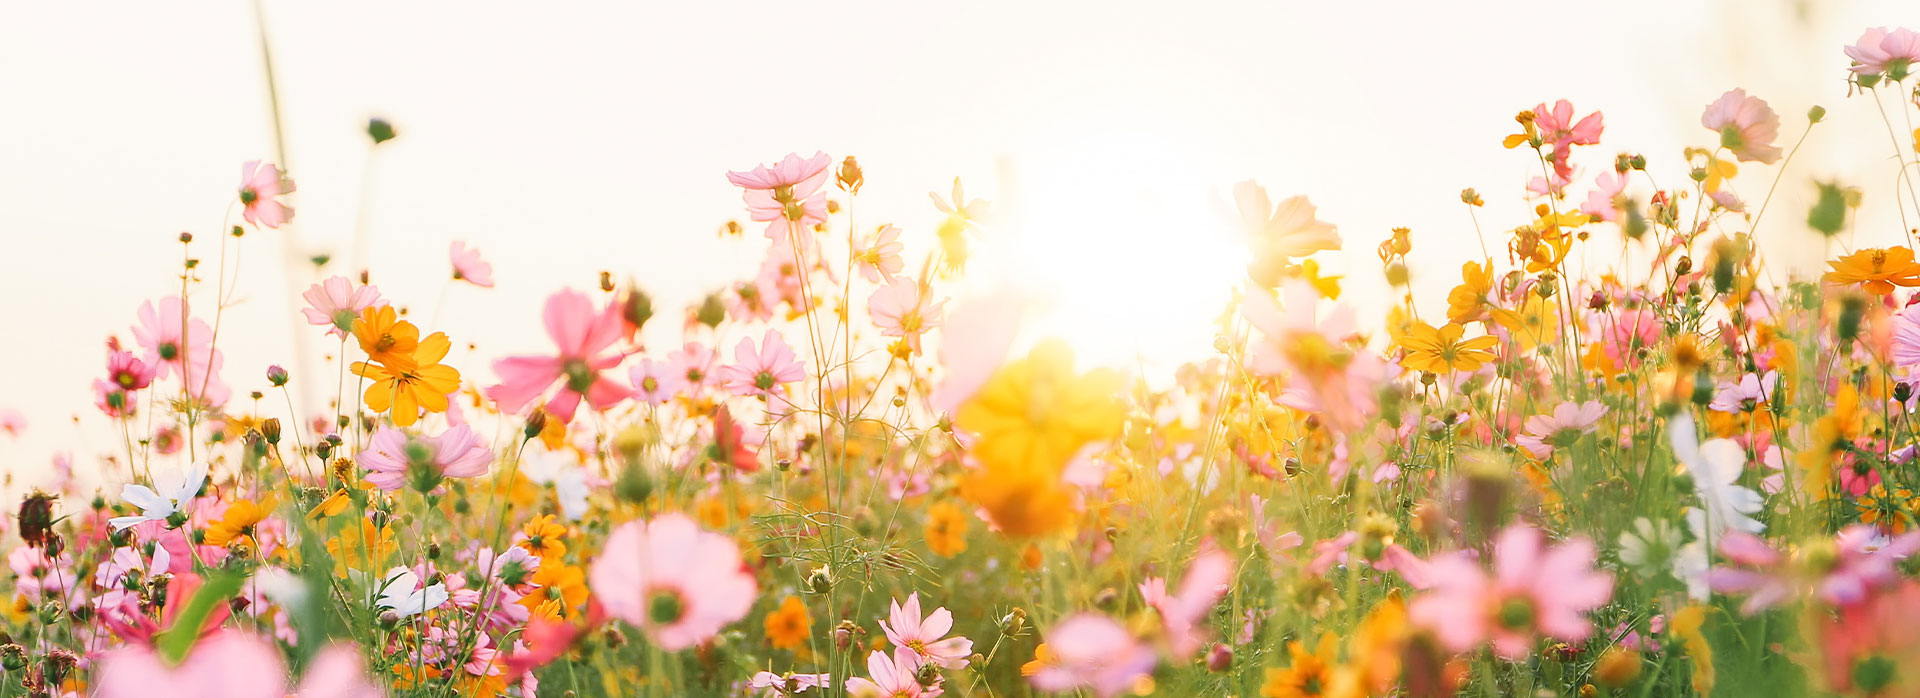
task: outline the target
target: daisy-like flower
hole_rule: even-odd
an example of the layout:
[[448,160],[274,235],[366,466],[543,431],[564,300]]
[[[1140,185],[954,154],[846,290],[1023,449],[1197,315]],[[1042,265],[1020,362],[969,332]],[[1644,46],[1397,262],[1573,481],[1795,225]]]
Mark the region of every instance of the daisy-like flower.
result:
[[726,389],[739,396],[752,396],[770,399],[779,396],[775,391],[786,384],[804,380],[806,375],[802,364],[777,330],[770,329],[765,332],[757,350],[752,338],[743,338],[736,347],[734,363],[720,367],[716,372],[716,377]]
[[1537,458],[1543,459],[1549,456],[1555,448],[1569,445],[1582,435],[1594,431],[1594,425],[1608,412],[1608,408],[1597,400],[1584,403],[1567,402],[1558,406],[1551,415],[1537,415],[1529,418],[1525,423],[1523,433],[1515,437],[1515,443]]
[[394,567],[388,571],[384,578],[376,605],[392,612],[402,619],[423,614],[440,606],[448,601],[450,597],[445,584],[439,583],[423,586],[419,577],[413,570],[406,567]]
[[1401,362],[1406,369],[1442,375],[1446,375],[1456,371],[1473,372],[1497,357],[1490,349],[1498,344],[1498,338],[1488,335],[1463,340],[1464,326],[1456,323],[1449,323],[1438,328],[1416,321],[1400,341],[1400,346],[1406,351]]
[[1315,206],[1304,196],[1293,196],[1274,206],[1265,189],[1249,179],[1234,186],[1233,193],[1241,225],[1253,254],[1253,260],[1248,271],[1254,282],[1269,289],[1278,285],[1285,269],[1296,258],[1308,256],[1316,252],[1340,249],[1342,241],[1334,225],[1317,219]]
[[179,374],[190,395],[215,407],[224,404],[231,391],[217,378],[223,361],[223,353],[213,347],[212,327],[199,318],[186,318],[189,310],[177,295],[162,298],[157,307],[151,302],[144,302],[137,313],[138,323],[132,329],[135,340],[146,352],[143,360],[155,368],[158,379]]
[[963,271],[970,256],[967,233],[978,226],[979,222],[988,214],[989,203],[982,199],[967,200],[960,178],[955,177],[950,203],[937,193],[929,192],[935,208],[946,216],[936,230],[936,236],[941,246],[942,258],[942,269],[948,273],[957,273]]
[[593,410],[607,409],[630,395],[630,388],[601,375],[602,371],[618,365],[625,356],[619,353],[604,353],[625,333],[620,303],[612,302],[596,313],[587,294],[568,289],[549,296],[543,315],[548,334],[559,349],[558,356],[515,356],[498,360],[493,365],[502,382],[487,389],[487,395],[496,401],[503,412],[518,413],[559,381],[561,388],[544,408],[563,422],[570,422],[583,398]]
[[120,531],[146,521],[161,521],[172,527],[184,522],[184,517],[180,522],[168,521],[177,514],[185,514],[188,507],[198,495],[207,478],[208,465],[205,461],[193,463],[182,471],[155,480],[153,488],[131,483],[123,485],[121,498],[141,510],[141,514],[111,518],[109,524],[113,530]]
[[1734,153],[1740,161],[1776,162],[1781,156],[1781,149],[1773,144],[1778,135],[1779,119],[1764,100],[1749,96],[1741,89],[1735,89],[1726,93],[1707,107],[1702,116],[1702,125],[1720,135],[1721,145]]
[[239,200],[244,205],[243,218],[250,223],[267,228],[277,228],[291,220],[294,210],[279,201],[277,197],[295,191],[295,184],[277,166],[259,161],[252,161],[242,164],[242,182],[239,192]]
[[1124,627],[1109,617],[1093,613],[1080,613],[1067,617],[1045,633],[1046,657],[1028,675],[1033,686],[1043,691],[1066,692],[1084,688],[1103,698],[1111,698],[1131,690],[1140,679],[1149,675],[1157,662],[1153,652]]
[[1764,377],[1748,372],[1737,382],[1721,381],[1708,408],[1717,411],[1731,413],[1740,413],[1751,412],[1770,403],[1779,377],[1777,371],[1768,371]]
[[1891,293],[1896,286],[1905,287],[1920,286],[1920,262],[1916,262],[1913,252],[1903,245],[1887,248],[1867,248],[1828,262],[1831,269],[1821,278],[1825,283],[1838,285],[1859,284],[1865,292],[1878,295]]
[[1746,451],[1737,443],[1728,439],[1713,439],[1703,443],[1698,441],[1691,413],[1683,410],[1670,419],[1668,427],[1671,445],[1677,459],[1685,466],[1695,482],[1703,507],[1688,512],[1688,518],[1710,543],[1718,540],[1729,531],[1759,533],[1765,525],[1751,517],[1763,507],[1763,498],[1756,492],[1737,483],[1746,465]]
[[774,165],[762,165],[747,171],[731,171],[726,176],[732,184],[743,188],[743,199],[747,206],[752,220],[770,222],[765,233],[768,238],[778,240],[783,238],[790,228],[797,231],[825,221],[827,216],[825,196],[818,196],[830,173],[831,159],[825,152],[818,152],[812,157],[803,159],[795,152]]
[[890,600],[889,621],[880,621],[884,634],[897,648],[912,653],[922,661],[953,670],[965,668],[972,650],[972,640],[962,637],[944,638],[952,628],[952,615],[945,607],[937,608],[923,618],[917,593],[912,593],[904,605]]
[[815,674],[777,674],[767,671],[760,671],[752,675],[748,682],[750,687],[766,691],[767,698],[788,698],[815,688],[828,688],[831,684],[831,676],[825,673]]
[[688,516],[671,512],[647,521],[632,521],[618,527],[607,538],[589,572],[590,590],[608,614],[642,629],[653,643],[668,651],[678,651],[708,640],[729,624],[747,616],[758,589],[753,577],[745,568],[735,541],[723,535],[701,530]]
[[311,286],[302,296],[309,305],[301,310],[309,323],[318,326],[329,326],[327,333],[337,337],[345,338],[363,312],[369,308],[386,304],[376,287],[372,285],[356,285],[348,277],[336,275]]
[[1592,542],[1583,538],[1570,539],[1557,547],[1548,548],[1543,533],[1524,525],[1513,525],[1501,532],[1495,541],[1491,576],[1468,552],[1458,551],[1435,557],[1431,562],[1432,589],[1412,601],[1408,615],[1414,623],[1427,628],[1451,651],[1466,652],[1491,638],[1495,652],[1506,658],[1523,658],[1531,649],[1537,634],[1575,643],[1585,640],[1593,628],[1584,613],[1607,603],[1614,589],[1611,576],[1593,569],[1596,553]]
[[1624,174],[1608,171],[1598,176],[1595,183],[1596,187],[1588,196],[1581,208],[1581,212],[1589,215],[1600,221],[1617,222],[1625,202],[1622,196],[1627,180]]
[[1882,542],[1873,526],[1855,524],[1842,529],[1832,541],[1821,540],[1808,542],[1800,554],[1790,555],[1772,547],[1758,537],[1739,531],[1729,532],[1714,550],[1733,565],[1714,567],[1708,574],[1708,582],[1715,592],[1749,595],[1742,606],[1743,613],[1752,614],[1807,594],[1829,605],[1842,607],[1862,603],[1873,589],[1887,587],[1901,578],[1896,563],[1920,550],[1920,533],[1904,534]]
[[1850,69],[1853,73],[1863,76],[1884,76],[1889,80],[1900,81],[1911,74],[1914,64],[1920,61],[1920,32],[1904,28],[1889,30],[1883,27],[1867,29],[1856,43],[1843,49],[1846,55],[1855,63]]
[[1145,602],[1159,614],[1174,657],[1183,660],[1191,657],[1208,638],[1202,622],[1227,591],[1233,572],[1233,562],[1230,556],[1209,546],[1189,566],[1176,594],[1168,595],[1165,578],[1150,577],[1137,587]]
[[453,241],[450,247],[450,257],[453,269],[453,279],[466,281],[480,287],[490,288],[494,285],[491,265],[482,259],[478,250],[469,247],[462,241]]
[[900,337],[916,355],[920,352],[922,335],[940,325],[946,299],[928,304],[930,289],[923,285],[909,280],[894,280],[877,289],[868,300],[868,311],[873,322],[883,336]]
[[107,366],[108,380],[115,389],[128,392],[147,388],[157,376],[157,367],[148,364],[135,357],[131,352],[114,348],[110,350]]
[[643,358],[629,370],[630,381],[634,389],[635,398],[648,404],[657,406],[669,401],[681,392],[686,385],[686,377],[677,371],[674,362],[657,360],[650,358]]
[[368,470],[365,476],[366,481],[384,490],[392,491],[408,485],[421,492],[432,492],[447,477],[478,477],[488,473],[494,454],[468,426],[462,423],[435,437],[415,437],[395,428],[382,428],[373,435],[366,449],[358,454],[357,461]]
[[918,676],[922,662],[912,652],[898,648],[892,657],[881,651],[871,651],[868,660],[869,677],[857,677],[848,680],[846,686],[848,693],[856,698],[917,698],[933,694],[920,684]]
[[459,390],[461,379],[458,370],[440,363],[450,349],[450,341],[444,333],[436,332],[418,341],[412,351],[403,356],[388,356],[387,361],[377,364],[356,361],[351,367],[354,374],[370,380],[364,395],[364,401],[368,408],[376,412],[389,412],[394,424],[403,427],[411,426],[417,421],[422,410],[429,413],[447,412],[449,408],[448,396]]
[[1646,575],[1652,576],[1666,573],[1672,566],[1672,559],[1684,543],[1681,530],[1671,522],[1666,520],[1652,521],[1645,517],[1639,517],[1633,522],[1631,530],[1623,531],[1618,539],[1620,561]]
[[698,342],[687,342],[681,349],[668,354],[667,359],[674,373],[682,378],[687,395],[697,397],[716,380],[713,369],[716,357],[715,351]]
[[868,282],[876,284],[891,280],[904,269],[904,262],[901,256],[904,246],[898,239],[901,229],[889,224],[880,227],[871,241],[855,253],[855,263],[862,275]]
[[1575,111],[1568,100],[1562,99],[1556,102],[1551,109],[1543,102],[1532,111],[1532,128],[1541,142],[1553,146],[1549,157],[1554,169],[1554,180],[1551,184],[1551,191],[1559,192],[1571,178],[1572,170],[1570,162],[1571,146],[1598,144],[1604,128],[1603,115],[1598,110],[1574,122]]

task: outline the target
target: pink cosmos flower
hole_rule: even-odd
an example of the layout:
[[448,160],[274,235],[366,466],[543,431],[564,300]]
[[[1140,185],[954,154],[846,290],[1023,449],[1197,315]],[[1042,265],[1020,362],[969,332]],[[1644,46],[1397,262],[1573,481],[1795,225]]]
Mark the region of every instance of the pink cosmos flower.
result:
[[1730,413],[1753,412],[1758,406],[1768,404],[1771,400],[1779,377],[1777,371],[1769,371],[1762,377],[1750,372],[1743,375],[1739,382],[1721,381],[1718,385],[1713,399],[1709,405],[1709,409]]
[[482,259],[478,250],[470,248],[463,242],[454,240],[449,248],[454,280],[464,280],[483,288],[493,288],[492,266]]
[[1538,459],[1546,459],[1556,447],[1569,445],[1581,435],[1594,431],[1594,425],[1608,412],[1608,408],[1597,400],[1584,403],[1567,402],[1557,406],[1551,415],[1535,415],[1526,421],[1523,433],[1515,437],[1515,443]]
[[1612,595],[1612,576],[1592,569],[1597,554],[1591,540],[1572,538],[1556,548],[1547,548],[1543,533],[1524,525],[1513,525],[1499,534],[1494,547],[1493,572],[1491,576],[1465,550],[1439,556],[1431,560],[1432,589],[1413,600],[1408,615],[1414,623],[1432,630],[1446,648],[1459,653],[1470,650],[1491,638],[1495,652],[1506,658],[1525,657],[1538,634],[1575,643],[1585,640],[1593,628],[1583,614],[1606,603]]
[[1920,549],[1920,531],[1907,533],[1881,543],[1876,530],[1870,525],[1856,524],[1843,528],[1833,539],[1834,559],[1813,567],[1769,546],[1764,540],[1743,531],[1730,531],[1720,540],[1716,551],[1734,565],[1714,567],[1707,575],[1708,585],[1716,592],[1748,595],[1741,612],[1751,615],[1806,593],[1831,606],[1842,607],[1861,603],[1873,589],[1888,587],[1900,579],[1896,564]]
[[1264,289],[1248,284],[1241,312],[1264,337],[1252,347],[1251,368],[1260,375],[1287,375],[1290,383],[1282,401],[1297,408],[1310,409],[1340,430],[1355,428],[1377,408],[1376,389],[1385,378],[1385,364],[1369,352],[1352,350],[1346,340],[1356,332],[1355,313],[1349,305],[1335,304],[1329,313],[1319,312],[1320,297],[1310,284],[1292,279],[1283,286],[1285,309]]
[[869,678],[856,677],[848,680],[846,685],[849,695],[859,698],[918,698],[922,696],[937,695],[921,686],[918,675],[922,663],[917,655],[905,649],[897,649],[892,657],[880,651],[871,652],[868,659]]
[[148,387],[157,375],[158,368],[136,358],[132,353],[115,348],[110,350],[107,364],[108,380],[115,388],[124,391],[136,391]]
[[855,253],[855,262],[864,278],[871,283],[889,282],[904,269],[904,262],[901,256],[905,246],[897,240],[901,230],[894,225],[885,225],[878,229],[873,240]]
[[503,412],[518,413],[559,381],[561,389],[546,404],[547,412],[569,423],[583,397],[592,409],[600,410],[613,406],[630,395],[629,388],[601,375],[602,371],[618,365],[625,356],[618,353],[604,354],[625,332],[621,305],[610,301],[602,311],[596,312],[588,295],[567,288],[549,297],[543,315],[548,334],[559,349],[558,356],[517,356],[496,360],[494,367],[502,382],[487,389],[486,394],[496,401]]
[[798,229],[824,222],[827,216],[825,196],[816,196],[828,179],[831,159],[825,152],[818,152],[811,158],[802,159],[798,154],[790,154],[777,164],[760,166],[748,171],[731,171],[726,176],[731,183],[744,189],[743,196],[752,220],[769,222],[766,234],[768,238],[781,239],[788,230],[788,222]]
[[942,606],[923,618],[917,593],[912,593],[905,605],[890,601],[889,620],[879,622],[888,639],[898,648],[912,653],[921,660],[954,670],[965,668],[972,650],[973,642],[965,637],[944,638],[953,626],[951,613]]
[[1575,122],[1573,108],[1568,100],[1560,99],[1550,110],[1544,102],[1534,109],[1536,128],[1544,142],[1552,145],[1551,161],[1558,180],[1570,179],[1572,171],[1569,157],[1572,145],[1593,145],[1599,143],[1604,126],[1602,112],[1596,111]]
[[[1377,570],[1398,573],[1413,589],[1424,590],[1432,585],[1431,565],[1395,542],[1382,547],[1379,559],[1366,561]],[[1346,531],[1338,536],[1315,544],[1312,549],[1315,555],[1304,567],[1307,572],[1316,576],[1324,576],[1337,564],[1346,564],[1349,560],[1349,549],[1361,539],[1357,531]]]
[[25,430],[27,422],[24,416],[19,410],[10,408],[0,408],[0,431],[17,438],[21,432]]
[[921,335],[940,325],[946,298],[928,305],[929,289],[919,283],[897,280],[876,289],[868,301],[869,315],[882,335],[902,338],[916,355],[921,351]]
[[1596,178],[1596,188],[1590,193],[1581,208],[1581,212],[1606,222],[1617,222],[1620,214],[1620,198],[1627,182],[1626,177],[1619,173],[1608,171]]
[[1726,93],[1707,107],[1702,116],[1702,126],[1721,135],[1721,146],[1733,152],[1740,161],[1755,161],[1771,164],[1781,157],[1781,149],[1773,144],[1778,135],[1779,119],[1764,100],[1748,96],[1743,89],[1735,89]]
[[311,286],[302,296],[309,305],[301,310],[309,323],[318,326],[330,326],[327,333],[344,339],[363,310],[373,307],[381,307],[388,304],[380,297],[378,289],[372,285],[357,285],[347,277],[336,275]]
[[[94,677],[96,698],[198,698],[204,696],[221,696],[229,698],[283,698],[289,694],[285,663],[271,641],[247,632],[223,631],[201,638],[179,665],[169,665],[151,646],[135,644],[117,649],[102,656]],[[295,694],[306,698],[378,698],[384,694],[367,678],[359,652],[348,647],[336,646],[322,650],[310,664]]]
[[1086,688],[1102,698],[1111,698],[1132,689],[1139,679],[1150,674],[1157,662],[1153,652],[1116,621],[1096,613],[1079,613],[1062,620],[1045,634],[1045,641],[1052,655],[1051,660],[1029,678],[1033,686],[1043,691],[1065,692]]
[[767,671],[761,671],[752,675],[747,683],[750,687],[766,691],[765,695],[769,698],[787,698],[817,688],[825,688],[831,686],[831,676],[825,673],[815,674],[777,674]]
[[777,283],[777,278],[763,273],[752,279],[735,283],[726,297],[728,315],[738,322],[767,322],[773,318],[775,307],[781,299],[781,293]]
[[138,324],[131,328],[136,341],[147,351],[143,361],[155,367],[157,378],[167,378],[178,372],[190,395],[216,407],[224,404],[230,392],[217,376],[223,362],[223,354],[213,347],[213,330],[204,320],[196,319],[182,321],[187,312],[185,305],[177,295],[162,298],[158,307],[151,302],[144,302],[137,313]]
[[609,615],[641,628],[653,643],[668,651],[677,651],[708,640],[727,625],[746,616],[758,591],[753,576],[746,570],[737,546],[728,536],[701,530],[685,514],[667,513],[648,521],[631,521],[615,529],[607,539],[598,558],[590,565],[589,580],[591,591]]
[[1855,62],[1850,71],[1859,75],[1876,75],[1885,74],[1890,80],[1903,80],[1916,62],[1920,62],[1920,32],[1903,28],[1890,31],[1882,26],[1866,30],[1854,45],[1845,47],[1843,51]]
[[1137,586],[1145,602],[1160,615],[1174,658],[1185,661],[1206,642],[1208,634],[1202,622],[1227,591],[1233,575],[1233,561],[1231,557],[1209,545],[1189,566],[1176,595],[1168,595],[1165,578],[1151,577]]
[[715,379],[712,368],[716,358],[715,352],[699,342],[687,342],[680,350],[668,353],[667,360],[675,374],[681,377],[684,386],[689,396],[699,396]]
[[281,203],[276,197],[296,191],[294,183],[277,166],[259,161],[251,161],[244,164],[242,170],[242,183],[239,192],[240,201],[244,205],[243,218],[250,223],[268,228],[276,228],[288,222],[293,216],[293,209]]
[[757,350],[751,338],[743,338],[736,347],[735,363],[720,367],[716,372],[716,377],[726,389],[740,396],[754,396],[769,399],[776,397],[775,389],[786,384],[804,380],[806,376],[803,366],[777,330],[769,329],[764,334]]
[[657,360],[650,358],[642,358],[638,363],[630,368],[630,379],[636,399],[657,406],[671,400],[687,385],[685,376],[677,372],[674,362]]
[[[488,473],[494,455],[468,425],[462,424],[454,427],[436,437],[414,437],[398,429],[383,427],[372,436],[367,449],[358,454],[357,461],[367,469],[366,481],[384,490],[396,490],[411,483],[422,491],[430,491],[445,477],[477,477]],[[422,471],[415,472],[415,457]]]
[[1894,315],[1894,320],[1891,355],[1896,366],[1909,369],[1920,365],[1920,308],[1909,306]]

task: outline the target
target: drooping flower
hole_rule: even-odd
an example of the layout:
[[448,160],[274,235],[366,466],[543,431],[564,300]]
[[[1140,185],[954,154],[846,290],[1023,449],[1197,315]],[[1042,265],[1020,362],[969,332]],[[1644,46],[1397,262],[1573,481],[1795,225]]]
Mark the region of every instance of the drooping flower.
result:
[[453,279],[466,281],[480,287],[487,288],[493,287],[492,266],[482,259],[478,250],[469,247],[462,241],[453,241],[450,247],[450,257],[453,269]]
[[1867,29],[1855,44],[1844,48],[1845,53],[1855,63],[1849,70],[1859,76],[1883,76],[1887,79],[1898,82],[1910,75],[1915,63],[1920,62],[1920,32],[1904,28],[1889,30],[1883,27]]
[[1103,615],[1092,613],[1077,613],[1061,621],[1045,633],[1046,658],[1028,676],[1033,686],[1043,691],[1066,692],[1084,688],[1103,698],[1111,698],[1133,689],[1140,679],[1149,675],[1157,663],[1153,651],[1117,622]]
[[436,437],[417,437],[395,428],[382,428],[371,437],[367,449],[359,453],[357,460],[367,471],[365,481],[384,490],[393,491],[409,485],[423,493],[433,491],[447,477],[467,478],[485,475],[491,466],[493,453],[468,425],[462,424],[451,428]]
[[777,330],[769,329],[764,334],[757,349],[752,338],[743,338],[735,349],[735,363],[722,366],[716,371],[716,377],[725,388],[737,395],[771,399],[781,396],[776,391],[786,384],[804,380],[806,375],[802,364]]
[[428,413],[446,412],[449,408],[448,396],[459,390],[461,379],[458,369],[439,363],[450,350],[451,342],[444,333],[436,332],[418,341],[413,351],[402,357],[390,355],[385,363],[354,362],[352,372],[370,380],[364,395],[364,401],[368,408],[376,412],[389,412],[394,424],[403,427],[414,425],[423,410]]
[[498,360],[493,365],[502,382],[487,389],[486,394],[498,403],[502,411],[517,414],[559,381],[561,390],[544,405],[547,412],[569,423],[583,398],[594,410],[607,409],[630,395],[630,389],[600,373],[617,365],[625,358],[619,353],[604,354],[625,331],[620,303],[610,302],[597,314],[587,294],[568,289],[549,296],[543,315],[548,334],[559,349],[558,356],[515,356]]
[[766,691],[767,698],[789,698],[816,688],[824,688],[830,686],[831,680],[830,674],[777,674],[767,671],[760,671],[752,675],[747,683],[751,687]]
[[108,523],[116,532],[146,521],[159,521],[166,522],[177,513],[184,513],[204,485],[208,474],[208,464],[204,461],[197,461],[178,473],[156,479],[154,488],[132,483],[124,484],[121,495],[122,499],[140,509],[140,514],[113,518]]
[[1428,629],[1451,651],[1464,652],[1490,639],[1496,654],[1517,659],[1529,653],[1537,634],[1574,643],[1584,640],[1593,629],[1584,614],[1610,600],[1613,588],[1611,575],[1593,570],[1596,553],[1593,543],[1583,538],[1570,539],[1556,547],[1548,548],[1543,533],[1526,525],[1513,525],[1501,532],[1495,541],[1491,575],[1465,551],[1438,555],[1431,561],[1432,589],[1413,600],[1408,612],[1412,621]]
[[327,333],[336,337],[345,338],[363,312],[369,308],[386,304],[374,285],[356,285],[348,277],[336,275],[311,286],[302,296],[309,305],[301,310],[309,323],[318,326],[329,326]]
[[725,626],[747,616],[758,588],[752,575],[745,571],[737,545],[726,536],[702,530],[687,516],[671,512],[647,521],[632,521],[618,527],[609,535],[589,572],[591,590],[608,614],[642,629],[655,644],[668,651],[678,651],[710,639]]
[[911,281],[895,280],[877,289],[868,300],[868,308],[871,319],[884,336],[900,337],[916,355],[921,349],[921,336],[940,325],[945,299],[929,303],[930,289],[925,285]]
[[1735,89],[1726,93],[1707,107],[1702,116],[1702,126],[1719,134],[1722,146],[1733,152],[1738,159],[1743,162],[1756,161],[1771,164],[1780,158],[1782,150],[1773,143],[1778,136],[1779,119],[1764,100],[1748,96],[1743,89]]
[[965,668],[972,650],[973,642],[964,637],[945,638],[953,625],[951,612],[941,606],[923,617],[917,593],[911,594],[905,605],[890,600],[889,621],[881,621],[880,625],[888,639],[898,648],[912,653],[924,662],[936,664],[946,669],[955,670]]
[[769,222],[766,232],[767,238],[782,239],[791,229],[797,231],[825,221],[827,214],[825,196],[816,196],[828,179],[832,159],[825,152],[817,152],[814,157],[802,159],[797,153],[787,155],[780,163],[759,166],[747,171],[730,171],[726,176],[732,184],[743,188],[743,196],[752,220]]
[[291,220],[294,210],[279,201],[278,197],[295,191],[295,184],[277,166],[259,161],[249,161],[243,165],[239,200],[244,205],[243,218],[250,223],[268,228],[277,228]]
[[1176,594],[1168,595],[1165,578],[1150,577],[1137,587],[1147,605],[1155,610],[1160,617],[1174,658],[1184,660],[1190,657],[1208,640],[1203,621],[1227,591],[1233,572],[1233,559],[1217,549],[1206,549],[1190,564]]
[[392,612],[402,619],[423,614],[446,603],[450,597],[445,584],[439,583],[423,586],[419,577],[413,570],[406,567],[394,567],[387,572],[382,583],[376,605]]
[[922,663],[918,656],[904,649],[897,649],[892,656],[880,651],[872,651],[868,658],[868,677],[856,677],[848,680],[846,686],[849,695],[858,698],[919,698],[930,694],[928,690],[920,684],[918,677]]

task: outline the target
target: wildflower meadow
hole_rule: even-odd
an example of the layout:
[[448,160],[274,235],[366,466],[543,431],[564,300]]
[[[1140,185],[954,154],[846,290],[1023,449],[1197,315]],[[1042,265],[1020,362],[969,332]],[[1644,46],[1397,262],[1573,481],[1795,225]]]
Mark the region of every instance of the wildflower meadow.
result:
[[[1522,216],[1489,208],[1474,188],[1457,194],[1479,248],[1445,298],[1414,293],[1412,276],[1452,278],[1456,270],[1423,262],[1423,231],[1344,229],[1323,219],[1307,193],[1222,182],[1251,261],[1214,323],[1213,351],[1163,375],[1093,363],[1062,337],[1022,338],[1006,297],[962,295],[976,243],[996,231],[995,203],[975,183],[927,182],[938,227],[915,231],[860,215],[864,187],[889,175],[854,156],[799,147],[709,178],[741,200],[718,234],[759,252],[757,272],[688,307],[664,307],[619,269],[541,292],[540,312],[492,318],[538,340],[533,352],[450,359],[469,340],[434,325],[433,299],[389,296],[377,276],[326,270],[290,318],[325,359],[241,372],[222,353],[233,337],[286,330],[234,322],[243,251],[295,220],[296,180],[267,156],[240,165],[222,227],[178,233],[180,256],[151,264],[179,290],[126,309],[122,324],[38,337],[99,358],[92,394],[4,396],[6,401],[92,403],[117,437],[60,460],[42,487],[18,493],[5,526],[6,604],[0,616],[0,697],[887,696],[1222,696],[1277,698],[1484,696],[1920,696],[1920,309],[1920,142],[1920,32],[1874,28],[1842,47],[1852,66],[1822,109],[1784,114],[1744,88],[1702,95],[1691,148],[1643,153],[1608,136],[1619,115],[1559,98],[1509,106],[1512,134],[1482,150],[1534,170]],[[444,258],[384,271],[500,294],[488,251],[454,240]],[[1803,148],[1853,149],[1900,163],[1891,181],[1831,183],[1795,168]],[[1797,238],[1826,251],[1823,273],[1801,274],[1759,253],[1764,238]],[[1342,284],[1366,274],[1392,290],[1384,313],[1360,313]],[[1862,200],[1898,201],[1901,230],[1866,230],[1855,221]],[[1885,132],[1823,133],[1828,110],[1873,113]],[[1812,206],[1779,206],[1776,192],[1811,187]],[[398,136],[378,119],[365,132],[374,146]],[[0,411],[0,431],[24,430],[16,413]]]

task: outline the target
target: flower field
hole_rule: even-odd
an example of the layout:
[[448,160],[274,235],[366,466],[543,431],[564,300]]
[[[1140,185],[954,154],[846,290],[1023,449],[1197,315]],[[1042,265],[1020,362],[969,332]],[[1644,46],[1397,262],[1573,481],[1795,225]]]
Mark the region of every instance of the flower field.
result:
[[[1563,99],[1519,106],[1510,135],[1484,152],[1534,168],[1527,217],[1493,213],[1473,188],[1458,194],[1480,246],[1445,299],[1415,294],[1411,277],[1453,274],[1423,260],[1420,230],[1342,231],[1304,197],[1233,184],[1230,203],[1252,262],[1215,324],[1214,352],[1167,375],[1089,364],[1069,341],[1018,327],[1008,297],[965,292],[978,239],[994,234],[995,208],[956,181],[931,195],[939,226],[917,232],[856,216],[869,175],[855,156],[799,153],[712,176],[743,204],[721,235],[764,246],[758,272],[687,308],[666,308],[618,272],[547,291],[539,317],[501,317],[546,348],[462,363],[448,357],[464,340],[433,324],[429,298],[391,298],[368,276],[330,274],[304,291],[297,321],[327,362],[244,375],[228,367],[221,342],[280,329],[232,322],[240,250],[294,220],[295,176],[266,161],[245,162],[223,227],[179,234],[178,292],[128,309],[125,326],[88,328],[106,340],[91,401],[119,436],[20,498],[5,539],[7,607],[0,617],[0,696],[355,698],[370,696],[1225,696],[1279,698],[1419,696],[1920,696],[1920,308],[1920,129],[1920,32],[1872,28],[1843,50],[1853,65],[1832,108],[1876,112],[1887,133],[1821,134],[1827,109],[1784,115],[1742,88],[1705,96],[1693,148],[1645,155],[1607,138],[1611,115]],[[1793,167],[1803,147],[1854,149],[1901,164],[1892,182],[1828,183]],[[499,293],[486,252],[454,241],[446,261],[407,270]],[[1764,259],[1757,235],[1807,239],[1828,254],[1817,276]],[[1331,267],[1385,279],[1386,312],[1363,315]],[[1864,198],[1899,201],[1902,230],[1869,230],[1854,224]],[[1817,188],[1812,205],[1789,210],[1774,199],[1780,187]],[[391,124],[373,122],[374,144],[397,137]]]

